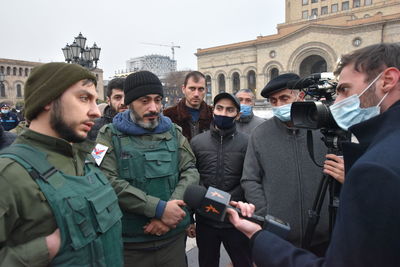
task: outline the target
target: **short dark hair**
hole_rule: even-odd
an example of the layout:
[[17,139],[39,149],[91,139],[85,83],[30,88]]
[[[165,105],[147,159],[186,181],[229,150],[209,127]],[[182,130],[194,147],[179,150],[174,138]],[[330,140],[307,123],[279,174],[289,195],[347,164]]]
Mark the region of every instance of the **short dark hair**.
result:
[[254,92],[250,89],[244,88],[246,89],[240,89],[237,93],[236,91],[235,95],[237,98],[237,94],[242,93],[242,92],[250,94],[253,101],[256,99]]
[[184,83],[184,87],[186,87],[187,83],[190,78],[193,78],[194,82],[198,82],[202,77],[205,81],[206,79],[206,78],[204,74],[198,71],[192,71],[188,73],[185,77]]
[[378,43],[380,44],[371,45],[354,51],[348,54],[342,55],[338,64],[334,72],[337,77],[342,72],[343,68],[351,64],[354,64],[354,69],[358,72],[365,72],[367,76],[367,81],[365,82],[371,81],[380,73],[386,68],[390,67],[394,67],[400,69],[400,43]]
[[107,97],[111,97],[112,91],[114,89],[124,90],[124,86],[125,78],[115,78],[110,81],[109,82],[107,88]]

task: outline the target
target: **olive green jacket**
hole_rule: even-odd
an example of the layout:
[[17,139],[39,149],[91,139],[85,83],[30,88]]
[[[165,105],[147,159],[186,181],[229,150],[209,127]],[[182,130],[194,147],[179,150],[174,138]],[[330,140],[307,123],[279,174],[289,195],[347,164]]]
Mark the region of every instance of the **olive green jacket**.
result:
[[[137,213],[145,216],[151,218],[155,217],[156,209],[157,205],[160,200],[159,198],[152,196],[141,190],[132,186],[125,180],[119,178],[118,171],[117,157],[115,155],[112,143],[112,130],[106,125],[101,128],[97,137],[97,142],[108,147],[108,149],[100,165],[101,170],[106,174],[118,196],[121,209],[127,212]],[[195,157],[186,138],[182,135],[181,128],[174,124],[172,125],[176,127],[179,146],[179,172],[180,174],[179,181],[170,199],[182,199],[186,189],[190,184],[199,184],[199,174],[196,168],[196,162]],[[144,140],[161,140],[164,138],[164,134],[153,134],[149,135],[136,136]]]
[[[13,160],[8,158],[0,158],[0,266],[47,266],[49,263],[49,257],[45,237],[54,232],[57,226],[50,207],[39,187],[24,168]],[[62,172],[69,175],[80,176],[84,175],[84,160],[94,147],[94,143],[90,142],[86,142],[72,145],[65,140],[48,136],[32,131],[27,128],[17,138],[14,143],[23,144],[27,144],[47,154],[47,158],[50,164]]]

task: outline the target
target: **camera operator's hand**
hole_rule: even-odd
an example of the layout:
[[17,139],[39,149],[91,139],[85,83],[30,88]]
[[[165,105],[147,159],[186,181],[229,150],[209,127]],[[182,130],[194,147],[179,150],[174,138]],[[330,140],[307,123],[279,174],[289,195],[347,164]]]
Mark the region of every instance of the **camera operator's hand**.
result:
[[[240,218],[237,211],[231,208],[229,208],[225,211],[229,214],[229,219],[232,224],[239,230],[246,235],[249,239],[257,232],[262,229],[261,226],[248,220]],[[253,204],[245,203],[240,201],[238,202],[232,201],[231,200],[230,205],[234,207],[239,208],[243,216],[251,217],[254,213],[255,207]]]
[[326,156],[327,160],[324,163],[324,168],[323,172],[331,176],[339,182],[343,184],[344,182],[345,177],[344,168],[344,162],[342,157],[332,154],[327,154]]

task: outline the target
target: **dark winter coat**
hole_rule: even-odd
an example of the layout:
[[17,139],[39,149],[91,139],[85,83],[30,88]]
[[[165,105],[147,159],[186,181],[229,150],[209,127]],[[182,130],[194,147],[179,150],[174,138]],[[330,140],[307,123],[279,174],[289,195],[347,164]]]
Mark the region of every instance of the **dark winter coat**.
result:
[[[244,192],[240,185],[240,180],[242,175],[243,165],[247,147],[248,139],[248,135],[236,131],[236,126],[230,129],[224,130],[216,129],[212,123],[210,130],[194,137],[191,142],[191,146],[197,161],[196,165],[200,175],[200,184],[207,188],[211,186],[227,192],[231,194],[231,200],[240,201],[244,201]],[[212,225],[218,224],[211,221]]]
[[95,120],[95,124],[92,128],[88,134],[88,139],[95,141],[98,133],[101,127],[107,124],[112,123],[113,119],[113,118],[116,114],[116,113],[109,105],[105,107],[104,111],[103,116]]
[[176,106],[170,107],[164,110],[163,114],[171,119],[175,123],[181,127],[183,131],[183,135],[190,141],[195,135],[203,132],[209,129],[212,120],[213,114],[212,106],[207,105],[203,100],[200,106],[200,111],[199,120],[196,122],[192,122],[192,118],[190,113],[187,108],[186,103],[185,105],[186,100],[184,97]]
[[6,114],[1,114],[0,118],[0,122],[6,132],[7,131],[11,130],[14,128],[19,124],[19,120],[17,114],[11,111]]
[[16,139],[17,135],[14,133],[9,132],[4,130],[2,126],[0,124],[0,150],[6,147],[7,147]]

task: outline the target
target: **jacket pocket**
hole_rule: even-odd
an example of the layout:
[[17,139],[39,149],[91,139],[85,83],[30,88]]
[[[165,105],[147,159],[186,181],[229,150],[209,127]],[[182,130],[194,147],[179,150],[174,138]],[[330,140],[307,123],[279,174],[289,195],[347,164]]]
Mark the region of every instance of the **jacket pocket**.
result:
[[121,219],[122,213],[119,207],[118,203],[118,199],[116,195],[111,186],[104,186],[101,190],[97,190],[92,193],[87,198],[88,201],[94,212],[95,221],[97,222],[97,232],[104,233],[108,231],[111,227]]
[[145,175],[146,179],[159,178],[172,175],[172,171],[171,160],[172,162],[171,154],[167,152],[165,153],[161,152],[147,152],[149,153],[145,153]]
[[71,213],[65,216],[66,224],[69,232],[69,236],[71,240],[73,249],[77,250],[85,246],[94,240],[97,236],[96,232],[94,228],[93,223],[90,217],[91,212],[84,197],[79,196],[77,197],[66,198],[67,205],[69,206],[67,213]]

